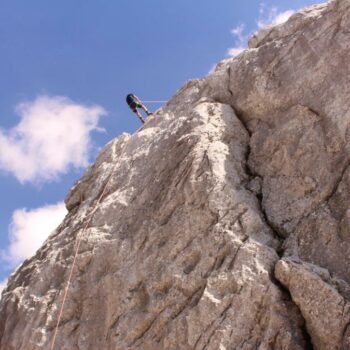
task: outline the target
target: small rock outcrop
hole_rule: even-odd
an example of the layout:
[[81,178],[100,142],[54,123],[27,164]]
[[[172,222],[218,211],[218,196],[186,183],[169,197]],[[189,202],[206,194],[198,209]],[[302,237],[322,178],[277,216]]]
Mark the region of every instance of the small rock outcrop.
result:
[[40,350],[50,348],[78,237],[82,239],[55,346],[59,350],[136,350],[249,349],[269,350],[343,350],[350,349],[350,191],[350,0],[336,0],[298,12],[284,24],[261,31],[250,40],[250,48],[237,57],[220,62],[214,73],[205,78],[188,82],[164,107],[148,118],[146,124],[133,135],[124,134],[107,144],[96,161],[65,198],[69,214],[35,256],[27,260],[11,277],[0,302],[0,350]]

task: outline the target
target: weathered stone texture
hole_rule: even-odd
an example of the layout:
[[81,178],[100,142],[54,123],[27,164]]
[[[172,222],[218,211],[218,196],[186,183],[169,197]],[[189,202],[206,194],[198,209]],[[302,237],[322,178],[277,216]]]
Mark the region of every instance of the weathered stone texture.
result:
[[350,349],[350,276],[350,210],[349,206],[350,186],[349,126],[350,122],[350,0],[338,0],[310,8],[292,16],[287,23],[258,32],[250,41],[250,48],[237,57],[221,62],[214,73],[203,79],[188,82],[164,107],[148,119],[145,125],[133,135],[125,134],[107,144],[95,163],[69,193],[66,202],[69,214],[34,257],[25,262],[11,278],[0,303],[0,350],[38,350],[49,348],[73,257],[76,241],[107,184],[107,188],[83,237],[55,349],[68,350],[180,349],[259,350]]

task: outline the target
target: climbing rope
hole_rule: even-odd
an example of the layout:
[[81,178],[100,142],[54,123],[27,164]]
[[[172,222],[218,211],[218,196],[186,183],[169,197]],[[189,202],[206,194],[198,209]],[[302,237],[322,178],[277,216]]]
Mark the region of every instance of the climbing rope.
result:
[[[50,350],[54,350],[55,345],[58,332],[58,329],[60,325],[68,293],[77,259],[81,243],[84,236],[85,232],[90,224],[94,214],[102,200],[106,192],[106,190],[109,184],[115,169],[116,164],[112,170],[109,176],[101,194],[98,199],[92,211],[88,214],[88,218],[86,223],[82,230],[80,236],[79,234],[75,246],[75,252],[73,261],[71,267],[70,272],[66,286],[57,322],[54,333],[53,338],[51,345]],[[168,101],[143,101],[149,103],[164,103]]]
[[64,309],[69,289],[73,275],[73,273],[76,263],[79,250],[84,234],[91,222],[93,216],[106,192],[108,186],[112,177],[115,167],[113,168],[104,187],[102,192],[97,201],[92,211],[88,215],[88,219],[83,229],[76,242],[76,245],[74,257],[69,276],[65,289],[65,291],[60,310],[53,338],[51,345],[50,350],[54,350],[58,329],[60,324]]
[[148,101],[142,100],[142,102],[147,103],[165,103],[168,101]]

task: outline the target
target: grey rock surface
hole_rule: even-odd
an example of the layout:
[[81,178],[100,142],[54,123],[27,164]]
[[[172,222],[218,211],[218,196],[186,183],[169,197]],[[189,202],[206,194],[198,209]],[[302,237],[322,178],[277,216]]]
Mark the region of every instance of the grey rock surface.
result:
[[350,210],[349,206],[350,182],[349,126],[350,118],[350,0],[337,0],[296,13],[284,24],[264,30],[251,39],[250,48],[237,57],[220,62],[214,73],[203,79],[190,81],[161,109],[148,119],[145,125],[133,135],[124,134],[107,144],[96,161],[72,189],[65,201],[70,213],[34,257],[26,261],[10,279],[0,302],[0,350],[42,350],[50,347],[78,238],[82,242],[59,329],[55,350],[126,349],[214,349],[225,350],[350,349],[349,309],[350,285]]
[[290,292],[293,300],[299,307],[305,320],[315,348],[324,350],[331,349],[348,349],[350,345],[350,334],[349,330],[350,320],[350,304],[339,292],[337,286],[337,282],[332,279],[328,271],[312,265],[289,259],[283,259],[276,264],[276,276]]

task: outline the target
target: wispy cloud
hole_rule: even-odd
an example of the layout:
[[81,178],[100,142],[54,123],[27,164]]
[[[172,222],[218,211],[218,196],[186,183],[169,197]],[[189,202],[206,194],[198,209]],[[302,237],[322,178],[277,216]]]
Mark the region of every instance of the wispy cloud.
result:
[[215,64],[214,63],[208,72],[208,74],[210,74],[214,73],[217,65]]
[[4,288],[6,287],[7,283],[7,279],[6,279],[0,282],[0,297],[1,299],[1,294]]
[[231,34],[233,35],[234,39],[234,47],[228,49],[228,55],[233,57],[239,55],[240,53],[246,49],[249,34],[244,34],[245,28],[245,24],[241,24],[231,30]]
[[87,166],[91,147],[90,133],[94,130],[99,130],[98,125],[100,117],[106,113],[101,106],[87,106],[76,103],[63,96],[40,96],[33,101],[19,104],[16,110],[21,119],[18,125],[9,130],[0,130],[0,168],[14,175],[22,183],[29,182],[40,183],[47,182],[57,179],[60,175],[68,172],[70,168],[79,168]]
[[3,262],[8,263],[10,267],[15,267],[27,258],[32,256],[42,244],[51,232],[60,224],[67,212],[64,203],[60,202],[54,205],[48,205],[38,208],[29,210],[25,209],[19,209],[14,211],[9,230],[9,237],[10,243],[9,247],[1,252]]
[[247,48],[248,39],[256,30],[272,25],[277,25],[286,22],[289,18],[289,17],[295,13],[295,10],[290,9],[285,11],[279,11],[277,7],[274,6],[269,8],[267,6],[265,3],[260,3],[259,12],[259,17],[257,21],[257,28],[255,28],[251,31],[246,31],[246,28],[244,24],[240,24],[232,29],[231,32],[234,38],[234,46],[228,49],[227,54],[230,56],[234,57],[238,55]]
[[263,28],[269,26],[278,25],[283,23],[287,21],[296,11],[292,9],[291,9],[284,11],[279,11],[279,9],[275,6],[268,8],[266,4],[264,3],[260,3],[259,14],[259,18],[257,22],[257,24],[259,28]]

